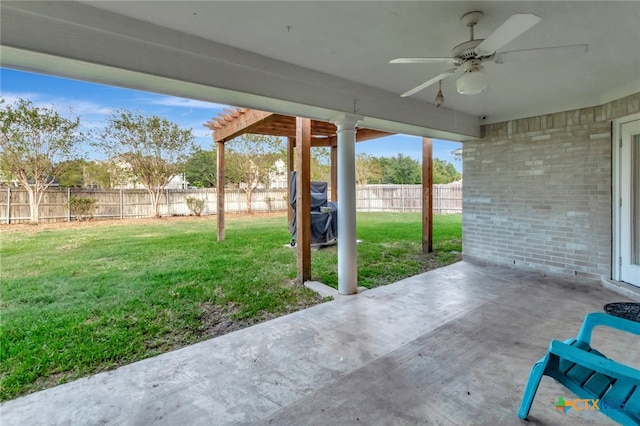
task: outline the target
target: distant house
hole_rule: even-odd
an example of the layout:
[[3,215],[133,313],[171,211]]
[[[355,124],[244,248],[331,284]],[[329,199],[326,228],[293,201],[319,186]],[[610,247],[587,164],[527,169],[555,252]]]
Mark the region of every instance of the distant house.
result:
[[[115,157],[105,161],[110,164],[109,173],[113,189],[146,189],[132,174],[130,164],[125,160],[119,157]],[[165,189],[184,189],[188,188],[189,184],[183,173],[181,173],[172,177],[166,186]]]
[[269,180],[270,184],[270,188],[275,189],[286,189],[288,180],[286,163],[282,159],[278,159],[274,164],[273,169],[270,173],[270,177]]
[[184,174],[179,174],[173,177],[172,177],[168,184],[167,183],[166,189],[186,189],[189,187],[189,183],[186,179]]
[[[21,186],[20,182],[16,179],[12,179],[1,173],[0,174],[0,187],[17,187]],[[52,177],[48,175],[47,180],[48,187],[58,187],[60,186],[57,178]],[[29,185],[31,186],[35,185],[33,179],[29,179]]]
[[[256,182],[254,179],[252,187],[262,189],[286,189],[288,180],[287,175],[287,168],[286,164],[281,158],[275,161],[268,174],[268,186],[261,182]],[[238,188],[247,190],[247,182],[242,182],[236,185]],[[253,168],[253,162],[249,160],[251,163]]]

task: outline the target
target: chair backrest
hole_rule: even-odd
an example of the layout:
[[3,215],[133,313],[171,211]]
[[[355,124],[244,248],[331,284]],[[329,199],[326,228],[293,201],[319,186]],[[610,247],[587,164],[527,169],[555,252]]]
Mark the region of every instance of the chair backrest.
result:
[[592,332],[596,326],[605,326],[621,330],[633,334],[640,335],[640,323],[633,321],[613,316],[612,315],[598,312],[587,314],[582,325],[577,337],[577,340],[590,343]]

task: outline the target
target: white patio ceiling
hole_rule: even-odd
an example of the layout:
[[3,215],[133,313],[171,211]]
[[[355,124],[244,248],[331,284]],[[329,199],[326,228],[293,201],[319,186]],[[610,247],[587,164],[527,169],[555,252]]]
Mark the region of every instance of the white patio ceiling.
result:
[[[365,116],[365,125],[382,130],[457,140],[479,137],[479,116],[487,116],[486,123],[596,105],[640,91],[640,2],[456,2],[387,2],[381,1],[243,2],[173,2],[18,2],[2,1],[1,65],[38,71],[229,104],[325,119],[339,112],[353,112]],[[481,10],[485,16],[476,27],[476,38],[484,38],[514,13],[535,13],[542,21],[502,49],[512,50],[588,43],[589,51],[578,58],[536,63],[486,64],[491,86],[479,95],[467,96],[456,93],[454,77],[443,80],[444,107],[434,108],[437,84],[409,98],[399,98],[402,93],[445,70],[449,65],[425,65],[388,64],[389,59],[406,56],[448,56],[452,46],[468,40],[468,30],[458,19],[471,10]]]

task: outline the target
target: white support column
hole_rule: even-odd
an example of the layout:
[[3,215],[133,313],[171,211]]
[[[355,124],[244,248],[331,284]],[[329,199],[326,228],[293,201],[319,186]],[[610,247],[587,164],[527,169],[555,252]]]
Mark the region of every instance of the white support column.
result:
[[356,197],[355,174],[355,144],[356,124],[364,117],[351,114],[342,114],[330,120],[337,126],[338,172],[338,192],[339,196],[338,209],[338,290],[340,294],[349,295],[357,293],[357,257],[356,234]]

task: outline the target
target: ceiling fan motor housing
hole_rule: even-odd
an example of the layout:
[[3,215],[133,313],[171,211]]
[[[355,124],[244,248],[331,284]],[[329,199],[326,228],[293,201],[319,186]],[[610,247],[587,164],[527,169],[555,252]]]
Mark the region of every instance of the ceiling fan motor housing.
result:
[[458,60],[459,62],[455,64],[459,65],[471,59],[479,59],[484,58],[476,52],[475,48],[484,41],[484,39],[474,39],[462,43],[454,47],[451,51],[451,57]]

